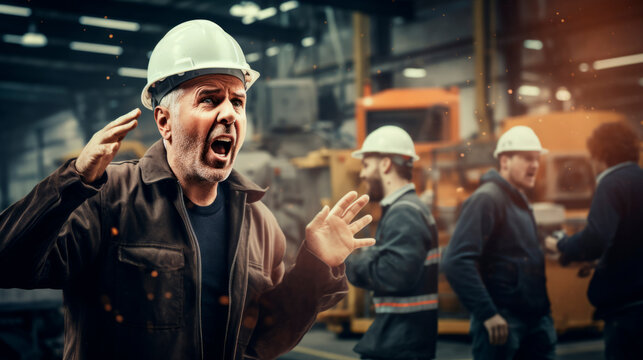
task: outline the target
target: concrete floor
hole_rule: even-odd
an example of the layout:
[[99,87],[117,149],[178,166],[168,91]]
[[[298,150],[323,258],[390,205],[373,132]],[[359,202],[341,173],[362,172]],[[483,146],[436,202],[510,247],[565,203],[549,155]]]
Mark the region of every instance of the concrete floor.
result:
[[[282,356],[279,360],[355,360],[360,358],[352,349],[359,339],[338,339],[335,334],[328,331],[322,326],[315,326],[303,339],[301,343],[289,353]],[[559,342],[557,346],[557,359],[564,360],[596,360],[603,359],[604,344],[600,334],[567,334],[559,337]],[[465,336],[439,337],[437,348],[437,359],[450,360],[472,360],[470,339]]]

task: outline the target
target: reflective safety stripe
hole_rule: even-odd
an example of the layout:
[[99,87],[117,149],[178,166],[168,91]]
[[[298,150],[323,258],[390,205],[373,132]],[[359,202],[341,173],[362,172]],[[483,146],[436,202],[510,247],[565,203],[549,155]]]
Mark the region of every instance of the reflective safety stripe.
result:
[[438,303],[438,294],[429,294],[427,295],[423,295],[404,297],[374,297],[373,300],[376,313],[410,313],[428,310],[432,310],[437,309]]
[[425,267],[426,266],[433,264],[438,264],[440,261],[441,254],[441,250],[440,248],[436,248],[429,251],[424,263]]

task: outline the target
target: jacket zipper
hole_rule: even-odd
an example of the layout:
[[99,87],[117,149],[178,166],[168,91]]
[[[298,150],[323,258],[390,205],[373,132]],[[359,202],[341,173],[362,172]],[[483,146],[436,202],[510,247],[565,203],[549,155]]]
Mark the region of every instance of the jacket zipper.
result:
[[203,359],[203,339],[201,319],[201,304],[202,282],[201,256],[198,242],[191,223],[188,218],[182,189],[179,182],[178,184],[181,209],[180,214],[186,226],[192,244],[196,250],[197,255],[196,259],[197,277],[197,321],[199,333],[198,337],[200,349],[200,359]]
[[[223,358],[225,358],[226,349],[228,338],[228,332],[231,320],[232,294],[232,280],[235,266],[237,261],[239,245],[240,241],[237,241],[233,258],[230,269],[230,273],[228,281],[228,293],[229,297],[228,306],[228,315],[226,323],[226,331],[224,341]],[[240,218],[239,225],[235,231],[235,235],[234,233],[230,239],[239,238],[241,230],[243,226],[244,219],[245,213],[245,197],[242,201],[242,205],[240,208]],[[237,347],[237,342],[235,342],[234,347],[232,353],[232,359],[234,359],[236,355]],[[238,339],[241,320],[240,321],[236,333],[237,339]],[[245,291],[242,300],[241,305],[243,308],[245,301]]]

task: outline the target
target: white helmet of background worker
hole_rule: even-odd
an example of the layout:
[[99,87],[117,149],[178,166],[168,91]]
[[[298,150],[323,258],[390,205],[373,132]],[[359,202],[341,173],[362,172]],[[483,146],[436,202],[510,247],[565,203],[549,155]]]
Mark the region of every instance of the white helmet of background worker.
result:
[[224,74],[236,76],[244,83],[246,90],[250,88],[260,75],[257,71],[251,69],[237,41],[216,24],[207,20],[191,20],[178,25],[169,31],[158,43],[151,54],[147,71],[147,83],[141,94],[141,101],[146,108],[153,110],[165,95],[182,83],[198,76],[209,74]]
[[519,151],[538,151],[542,154],[546,154],[548,150],[543,148],[538,137],[532,129],[526,126],[514,126],[503,134],[499,139],[495,150],[493,154],[494,158],[498,158],[501,153]]
[[419,158],[415,151],[415,147],[412,139],[408,133],[400,127],[389,125],[378,128],[367,136],[363,144],[361,149],[353,152],[352,157],[359,159],[363,158],[365,154],[372,153],[398,155],[411,158],[411,165],[413,161],[417,161]]

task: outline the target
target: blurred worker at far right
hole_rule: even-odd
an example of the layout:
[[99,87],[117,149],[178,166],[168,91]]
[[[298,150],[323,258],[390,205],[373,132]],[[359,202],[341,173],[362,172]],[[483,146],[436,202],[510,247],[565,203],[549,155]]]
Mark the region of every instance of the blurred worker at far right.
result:
[[475,360],[490,359],[506,360],[515,359],[554,359],[556,336],[550,312],[550,305],[546,287],[544,254],[538,235],[532,209],[525,193],[534,187],[539,167],[540,155],[546,152],[533,130],[525,126],[515,126],[503,134],[498,141],[494,155],[498,160],[499,170],[491,169],[481,179],[482,184],[465,202],[453,235],[443,256],[441,266],[449,282],[461,301],[471,313],[471,333],[473,340],[473,355]]
[[589,212],[586,227],[581,231],[569,237],[565,237],[561,232],[555,237],[546,237],[547,250],[561,253],[560,261],[564,264],[574,261],[586,261],[599,260],[588,290],[588,298],[596,308],[595,317],[604,319],[605,355],[607,360],[641,358],[643,354],[643,171],[638,165],[639,155],[639,140],[635,132],[625,124],[620,122],[603,124],[597,128],[587,142],[593,165],[598,175],[596,189]]

